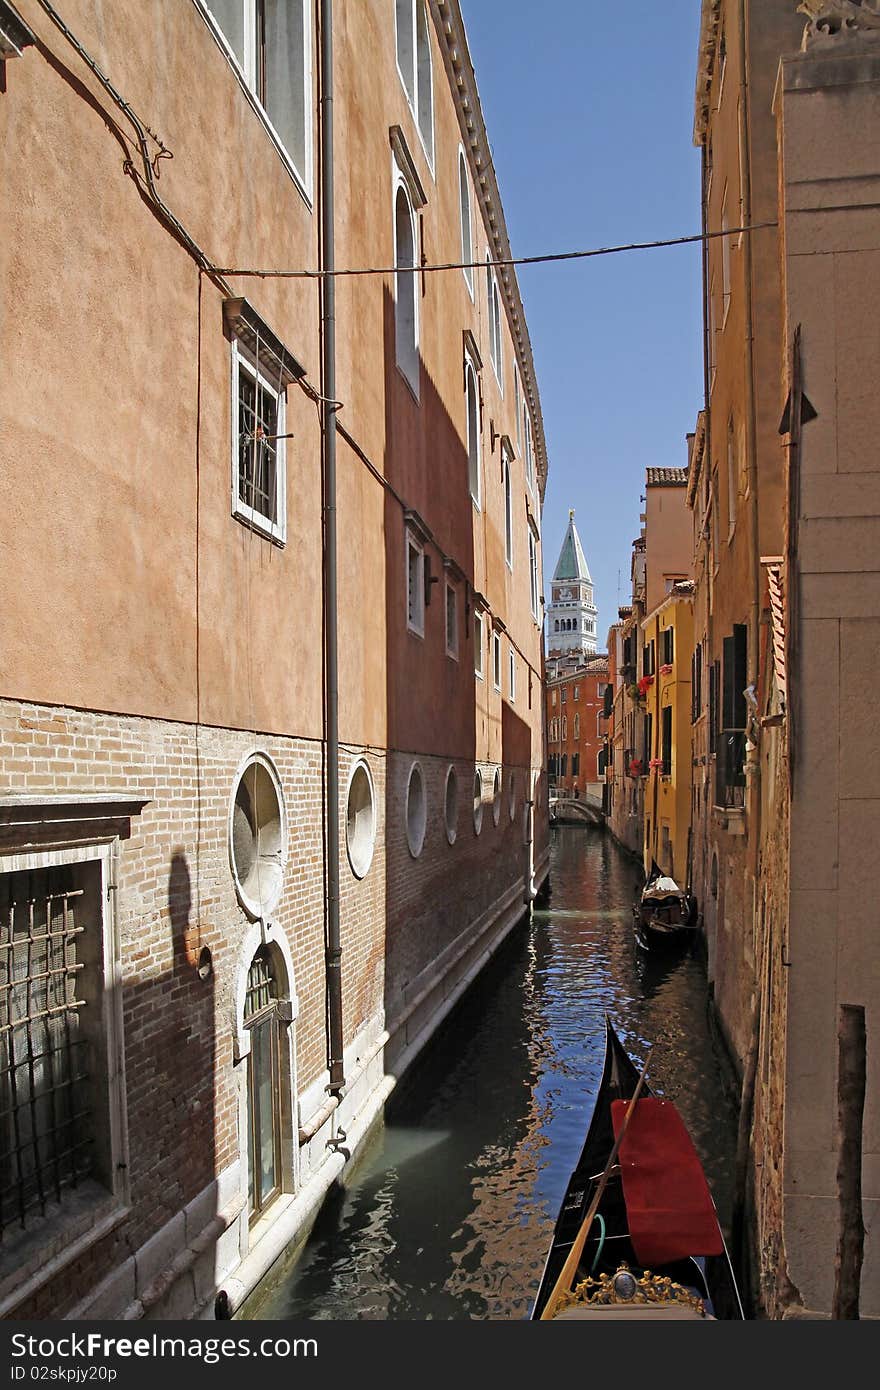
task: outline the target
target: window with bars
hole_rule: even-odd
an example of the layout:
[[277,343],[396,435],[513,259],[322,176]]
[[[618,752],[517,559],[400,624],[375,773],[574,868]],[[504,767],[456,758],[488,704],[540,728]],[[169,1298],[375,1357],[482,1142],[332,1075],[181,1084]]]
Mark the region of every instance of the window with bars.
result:
[[102,929],[99,867],[83,863],[0,875],[0,1233],[4,1240],[15,1231],[29,1230],[51,1211],[62,1209],[71,1192],[92,1177],[108,1178],[109,1158],[104,1152],[107,1127],[104,1052],[100,1037]]
[[282,1167],[281,1105],[282,1086],[283,1022],[280,1006],[282,992],[272,951],[267,947],[260,947],[256,953],[249,969],[245,995],[244,1024],[250,1033],[251,1046],[248,1070],[248,1186],[251,1219],[256,1220],[279,1194],[283,1188]]
[[224,316],[232,347],[232,510],[235,517],[281,545],[286,542],[286,390],[290,382],[303,376],[304,370],[245,299],[224,300]]

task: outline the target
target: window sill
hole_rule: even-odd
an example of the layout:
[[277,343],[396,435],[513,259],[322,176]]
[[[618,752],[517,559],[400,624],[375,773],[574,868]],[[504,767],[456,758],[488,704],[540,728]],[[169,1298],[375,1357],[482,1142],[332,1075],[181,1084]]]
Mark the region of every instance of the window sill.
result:
[[273,524],[267,520],[263,520],[255,513],[238,505],[233,507],[232,514],[233,518],[248,529],[280,548],[284,548],[286,544],[286,529]]
[[56,1214],[46,1216],[29,1232],[21,1232],[9,1239],[4,1235],[4,1248],[0,1273],[0,1318],[4,1318],[127,1218],[130,1208],[95,1182],[87,1181],[74,1193],[69,1191],[65,1194],[64,1209],[58,1207]]

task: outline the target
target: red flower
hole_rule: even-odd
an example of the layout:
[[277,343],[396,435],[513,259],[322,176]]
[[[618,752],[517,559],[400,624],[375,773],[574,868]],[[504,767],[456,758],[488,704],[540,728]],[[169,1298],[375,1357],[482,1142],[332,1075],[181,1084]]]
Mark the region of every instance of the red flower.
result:
[[646,695],[647,691],[654,682],[654,677],[651,675],[643,675],[638,682],[638,687],[639,691],[642,696]]

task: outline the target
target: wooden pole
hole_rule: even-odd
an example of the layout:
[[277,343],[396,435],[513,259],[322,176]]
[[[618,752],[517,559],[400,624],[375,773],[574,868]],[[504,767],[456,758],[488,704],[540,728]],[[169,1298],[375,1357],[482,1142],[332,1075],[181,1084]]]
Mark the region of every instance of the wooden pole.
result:
[[560,1297],[572,1285],[589,1232],[627,1129],[645,1080],[653,1048],[647,1056],[637,1084],[627,1108],[621,1128],[599,1180],[592,1200],[567,1258],[538,1320],[551,1320]]
[[863,1006],[841,1005],[838,1029],[838,1117],[840,1144],[838,1160],[837,1179],[840,1224],[835,1266],[835,1282],[832,1307],[832,1319],[859,1319],[860,1280],[864,1249],[864,1234],[861,1183],[863,1117],[866,1087],[866,1044],[865,1011]]

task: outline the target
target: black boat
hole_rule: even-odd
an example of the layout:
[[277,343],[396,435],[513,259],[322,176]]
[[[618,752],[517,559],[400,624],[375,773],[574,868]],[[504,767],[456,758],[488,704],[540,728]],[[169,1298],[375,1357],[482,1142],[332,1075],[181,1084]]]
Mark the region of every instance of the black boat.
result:
[[582,1152],[568,1183],[530,1319],[568,1320],[607,1317],[742,1320],[744,1313],[715,1207],[700,1162],[674,1104],[652,1094],[625,1050],[606,1017],[606,1049],[602,1079]]
[[646,881],[639,901],[633,908],[635,932],[638,944],[647,950],[684,946],[694,941],[697,931],[697,912],[696,901],[691,893],[682,888],[653,861],[651,872]]

